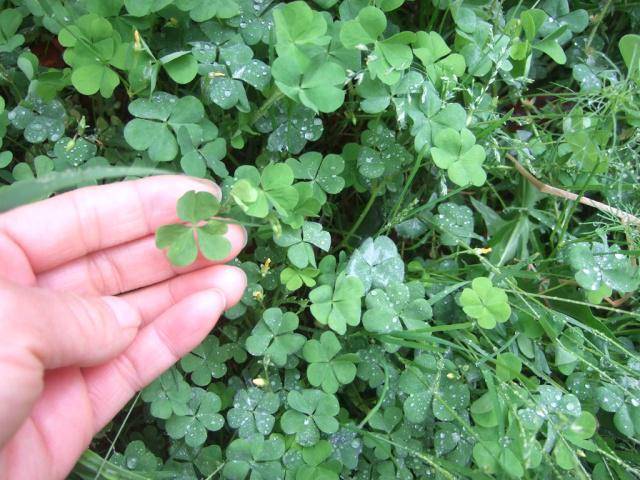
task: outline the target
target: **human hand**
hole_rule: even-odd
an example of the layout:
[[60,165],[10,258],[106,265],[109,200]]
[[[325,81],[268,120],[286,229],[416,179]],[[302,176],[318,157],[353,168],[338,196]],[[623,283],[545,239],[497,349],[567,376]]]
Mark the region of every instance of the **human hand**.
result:
[[[0,431],[0,479],[46,479],[66,477],[95,434],[111,420],[133,395],[201,342],[216,323],[223,311],[238,302],[247,284],[242,270],[198,259],[190,268],[176,270],[155,246],[154,231],[159,226],[177,221],[176,202],[188,190],[204,190],[219,195],[221,190],[212,183],[179,176],[163,176],[77,190],[0,215]],[[237,225],[230,225],[227,235],[233,250],[225,262],[236,256],[246,243],[246,232]]]

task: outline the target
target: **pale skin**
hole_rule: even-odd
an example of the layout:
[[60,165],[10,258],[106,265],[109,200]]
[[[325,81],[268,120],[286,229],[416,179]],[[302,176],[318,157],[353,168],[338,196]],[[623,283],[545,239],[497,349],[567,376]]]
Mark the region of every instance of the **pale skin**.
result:
[[178,176],[161,176],[97,187],[85,188],[0,214],[0,406],[0,479],[58,479],[66,477],[95,434],[139,391],[197,345],[208,335],[224,311],[238,302],[247,284],[242,270],[224,264],[237,255],[246,243],[246,232],[239,225],[230,225],[227,236],[233,246],[229,258],[215,264],[199,258],[189,269],[175,269],[155,246],[154,231],[161,225],[178,221],[175,208],[178,198],[188,190],[208,191],[220,196],[220,189],[211,182]]

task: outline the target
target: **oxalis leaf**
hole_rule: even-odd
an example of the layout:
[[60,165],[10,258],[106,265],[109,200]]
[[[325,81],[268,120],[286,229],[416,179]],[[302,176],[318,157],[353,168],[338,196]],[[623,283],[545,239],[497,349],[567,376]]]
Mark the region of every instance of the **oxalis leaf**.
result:
[[460,302],[465,313],[472,318],[476,319],[480,327],[487,329],[492,329],[499,323],[506,322],[511,314],[511,310],[506,293],[502,289],[493,286],[490,279],[483,277],[478,277],[473,280],[471,284],[471,288],[465,288],[460,297]]
[[231,244],[225,236],[228,229],[227,224],[220,220],[213,218],[218,212],[220,207],[219,200],[210,193],[190,191],[181,197],[178,202],[177,209],[178,217],[188,224],[173,224],[160,227],[156,232],[156,247],[167,250],[167,256],[172,263],[178,266],[188,266],[196,260],[199,248],[204,257],[210,260],[221,260],[227,257],[231,251]]
[[312,316],[320,323],[326,325],[340,335],[345,335],[348,325],[355,326],[360,323],[361,307],[362,298],[364,294],[364,289],[362,283],[358,277],[342,274],[337,277],[333,286],[329,285],[323,285],[312,290],[309,294],[309,298],[312,302],[311,309]]
[[371,238],[365,240],[361,246],[355,250],[347,266],[346,272],[350,275],[356,276],[362,283],[365,292],[367,292],[372,288],[384,288],[392,282],[402,282],[404,279],[404,264],[398,253],[396,246],[390,238],[382,236],[375,239]]

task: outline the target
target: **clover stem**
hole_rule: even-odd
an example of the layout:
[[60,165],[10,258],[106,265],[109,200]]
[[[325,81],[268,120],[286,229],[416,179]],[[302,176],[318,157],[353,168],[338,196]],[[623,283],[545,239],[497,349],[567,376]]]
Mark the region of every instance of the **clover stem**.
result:
[[372,189],[370,198],[362,211],[360,215],[347,234],[337,248],[338,250],[344,247],[346,247],[349,240],[358,229],[361,225],[372,207],[376,199],[382,184],[377,184]]
[[250,121],[250,125],[252,125],[265,115],[274,103],[275,103],[284,97],[284,94],[279,90],[275,90],[271,95],[253,115]]
[[367,414],[363,420],[358,424],[357,428],[362,429],[368,422],[375,413],[380,409],[385,398],[389,387],[389,375],[387,365],[383,363],[384,375],[385,375],[383,388],[377,403],[374,406]]

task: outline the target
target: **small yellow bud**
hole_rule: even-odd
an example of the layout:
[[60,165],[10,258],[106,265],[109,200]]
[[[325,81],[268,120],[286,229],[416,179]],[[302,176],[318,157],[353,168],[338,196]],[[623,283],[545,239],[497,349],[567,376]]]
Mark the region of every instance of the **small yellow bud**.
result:
[[252,382],[255,386],[260,387],[264,387],[267,383],[265,379],[259,377],[254,379],[253,378]]
[[262,277],[265,277],[268,273],[270,271],[271,265],[271,259],[269,258],[268,257],[262,265],[261,263],[260,272]]
[[134,50],[137,51],[141,51],[143,48],[140,34],[138,30],[134,30]]

